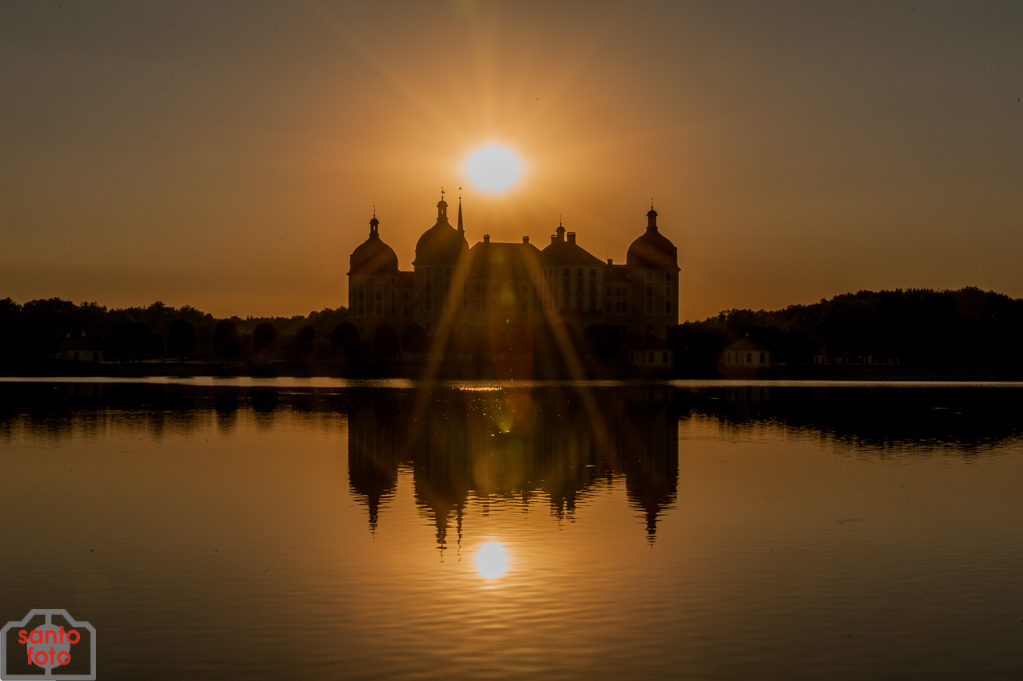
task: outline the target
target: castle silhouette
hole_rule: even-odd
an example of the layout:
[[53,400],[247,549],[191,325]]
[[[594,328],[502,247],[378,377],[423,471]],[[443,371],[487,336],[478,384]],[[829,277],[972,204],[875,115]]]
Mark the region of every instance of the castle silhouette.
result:
[[[566,324],[579,333],[595,323],[615,326],[622,338],[639,346],[666,339],[667,329],[678,323],[678,282],[677,247],[658,231],[657,212],[650,208],[646,229],[629,247],[625,265],[604,262],[578,245],[575,232],[567,232],[561,224],[541,251],[525,235],[520,243],[493,243],[488,235],[470,248],[466,239],[460,198],[456,228],[450,224],[443,195],[437,205],[437,221],[418,239],[412,271],[400,271],[395,251],[381,239],[375,213],[370,222],[369,237],[351,253],[349,277],[349,315],[363,338],[372,338],[378,327],[388,323],[398,331],[416,323],[432,336],[441,330],[474,327],[533,329],[538,324]],[[669,352],[637,354],[639,364],[669,364]]]

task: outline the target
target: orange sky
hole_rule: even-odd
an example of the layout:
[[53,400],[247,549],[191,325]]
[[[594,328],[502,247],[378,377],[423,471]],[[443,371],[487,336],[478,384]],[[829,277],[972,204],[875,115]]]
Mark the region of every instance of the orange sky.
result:
[[[382,237],[410,269],[415,241],[433,222],[441,184],[452,202],[462,184],[468,242],[530,238],[542,247],[561,218],[591,253],[623,262],[628,244],[643,231],[652,196],[663,232],[680,248],[681,319],[702,318],[732,307],[773,308],[861,289],[977,286],[1023,297],[1023,39],[1023,3],[880,3],[458,2],[194,3],[171,7],[118,3],[3,3],[0,7],[0,236],[0,296],[22,301],[53,296],[108,305],[189,304],[217,315],[293,315],[345,303],[349,253],[365,239],[375,204]],[[470,149],[496,139],[520,151],[528,171],[517,188],[497,198],[471,188],[458,168]]]

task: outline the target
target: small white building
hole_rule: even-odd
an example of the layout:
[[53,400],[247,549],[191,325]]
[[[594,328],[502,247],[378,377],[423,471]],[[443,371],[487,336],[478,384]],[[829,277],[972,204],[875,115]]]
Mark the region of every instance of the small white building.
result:
[[654,337],[649,337],[645,340],[633,343],[628,350],[628,366],[657,369],[669,369],[673,367],[674,360],[672,347],[667,342]]
[[69,332],[66,337],[59,345],[55,358],[59,360],[97,363],[102,361],[102,350],[99,343],[87,338],[85,332],[78,334],[73,334]]
[[726,369],[756,369],[769,368],[771,364],[771,351],[761,344],[751,339],[747,336],[728,346],[723,353],[724,365]]

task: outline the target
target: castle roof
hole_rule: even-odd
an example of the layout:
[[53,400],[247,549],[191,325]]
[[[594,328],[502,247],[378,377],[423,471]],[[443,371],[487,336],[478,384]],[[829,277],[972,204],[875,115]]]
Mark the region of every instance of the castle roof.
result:
[[643,269],[654,269],[678,271],[677,258],[677,249],[671,241],[659,233],[656,223],[657,213],[652,208],[648,213],[648,225],[645,233],[635,240],[630,247],[627,254],[627,265]]
[[463,230],[457,230],[451,226],[446,213],[448,204],[442,198],[437,205],[438,209],[437,222],[421,236],[417,243],[414,265],[449,264],[456,264],[468,249],[468,245]]
[[739,339],[725,348],[725,351],[764,351],[769,349],[762,344],[752,339],[747,336]]
[[394,250],[380,239],[378,229],[379,222],[374,215],[370,222],[370,230],[369,237],[352,252],[350,259],[350,275],[375,276],[384,276],[396,274],[398,270],[398,260]]
[[556,231],[556,235],[552,235],[552,242],[540,252],[540,266],[576,265],[585,266],[604,266],[603,262],[575,243],[575,232],[569,232],[567,242],[565,238],[565,229],[560,224]]
[[530,279],[532,271],[538,268],[541,252],[530,243],[494,243],[486,240],[473,245],[469,251],[471,256],[470,276],[483,279]]

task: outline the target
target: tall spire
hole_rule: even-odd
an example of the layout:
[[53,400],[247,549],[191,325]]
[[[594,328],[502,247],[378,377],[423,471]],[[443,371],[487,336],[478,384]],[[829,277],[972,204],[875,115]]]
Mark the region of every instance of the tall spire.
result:
[[375,212],[375,205],[373,208],[373,216],[370,222],[370,237],[378,236],[378,228],[379,222],[376,217]]
[[458,208],[457,231],[460,233],[464,233],[461,200],[460,192],[462,187],[459,187]]

